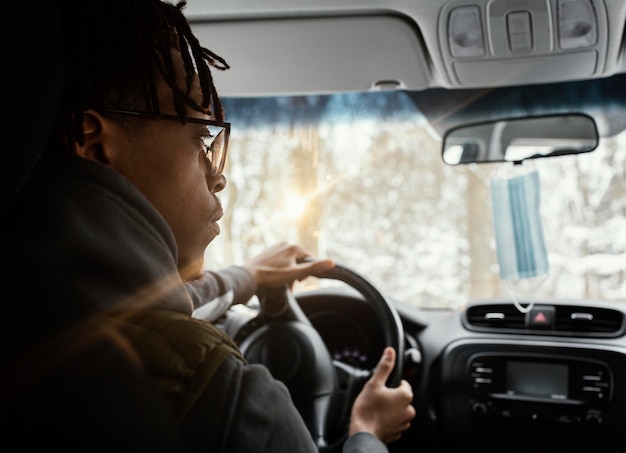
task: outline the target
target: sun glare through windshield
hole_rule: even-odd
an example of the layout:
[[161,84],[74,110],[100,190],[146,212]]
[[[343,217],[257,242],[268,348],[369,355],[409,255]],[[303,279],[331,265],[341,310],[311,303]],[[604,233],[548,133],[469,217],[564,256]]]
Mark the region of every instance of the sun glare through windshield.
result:
[[[401,91],[327,96],[286,97],[250,99],[232,98],[223,100],[227,116],[233,125],[227,172],[228,186],[221,196],[226,213],[221,223],[221,234],[207,250],[207,267],[212,269],[239,262],[281,240],[299,243],[318,256],[329,257],[365,275],[389,295],[401,301],[423,307],[442,308],[464,305],[470,298],[505,297],[507,293],[499,279],[492,220],[489,180],[500,164],[449,167],[442,162],[440,138],[434,134],[414,104]],[[541,177],[541,212],[549,259],[549,275],[534,292],[535,297],[553,298],[626,300],[626,133],[601,141],[600,147],[592,153],[533,161]]]

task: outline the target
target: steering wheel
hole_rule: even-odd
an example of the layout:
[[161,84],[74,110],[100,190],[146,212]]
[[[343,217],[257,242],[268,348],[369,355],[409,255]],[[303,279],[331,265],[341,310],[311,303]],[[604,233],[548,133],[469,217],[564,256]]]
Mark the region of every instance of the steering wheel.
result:
[[[234,337],[248,363],[263,363],[275,378],[283,382],[288,387],[293,401],[310,432],[319,452],[330,452],[338,448],[347,436],[350,409],[355,398],[373,371],[361,369],[332,359],[324,342],[298,304],[292,291],[286,287],[259,290],[257,295],[260,302],[260,313]],[[340,280],[360,292],[374,311],[382,327],[385,345],[392,346],[396,351],[396,362],[387,382],[390,387],[396,387],[402,379],[404,350],[404,332],[398,313],[382,294],[364,277],[344,266],[336,266],[316,277]],[[334,432],[332,428],[339,426],[339,432]]]

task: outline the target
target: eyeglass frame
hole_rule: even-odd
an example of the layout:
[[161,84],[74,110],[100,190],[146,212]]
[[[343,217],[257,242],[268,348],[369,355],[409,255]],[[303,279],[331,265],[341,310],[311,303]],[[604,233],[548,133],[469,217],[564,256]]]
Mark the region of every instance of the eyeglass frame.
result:
[[[155,119],[173,120],[183,124],[187,123],[200,124],[207,126],[214,126],[223,128],[224,138],[224,150],[221,155],[220,161],[216,167],[212,158],[213,155],[213,146],[215,139],[208,145],[204,144],[205,150],[205,158],[210,162],[209,169],[211,176],[218,176],[222,174],[224,169],[228,151],[231,123],[191,117],[187,117],[183,120],[179,117],[175,115],[139,111],[122,109],[107,108],[97,109],[98,112],[103,113],[118,114]],[[217,138],[219,134],[214,136]]]

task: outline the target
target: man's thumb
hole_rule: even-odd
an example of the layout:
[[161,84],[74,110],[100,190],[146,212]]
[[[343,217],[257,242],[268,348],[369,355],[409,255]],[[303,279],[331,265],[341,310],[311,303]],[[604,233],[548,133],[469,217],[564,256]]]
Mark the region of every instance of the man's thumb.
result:
[[376,385],[385,385],[386,382],[394,366],[396,353],[394,348],[388,346],[384,349],[383,353],[371,378],[371,382]]

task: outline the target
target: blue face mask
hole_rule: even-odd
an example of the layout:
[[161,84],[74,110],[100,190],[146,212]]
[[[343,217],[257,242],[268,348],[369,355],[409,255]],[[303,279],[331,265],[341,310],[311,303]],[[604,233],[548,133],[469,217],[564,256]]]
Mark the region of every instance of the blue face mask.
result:
[[548,262],[540,213],[540,192],[539,173],[535,170],[526,174],[508,179],[491,179],[491,186],[493,217],[496,243],[497,257],[500,269],[500,279],[505,280],[515,280],[540,276],[548,273]]

